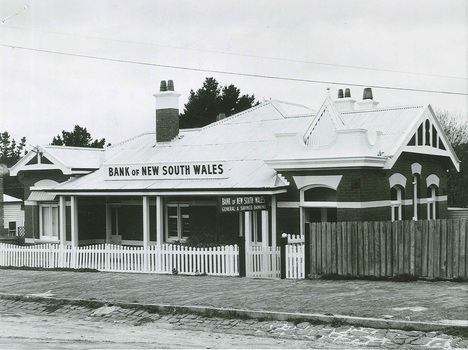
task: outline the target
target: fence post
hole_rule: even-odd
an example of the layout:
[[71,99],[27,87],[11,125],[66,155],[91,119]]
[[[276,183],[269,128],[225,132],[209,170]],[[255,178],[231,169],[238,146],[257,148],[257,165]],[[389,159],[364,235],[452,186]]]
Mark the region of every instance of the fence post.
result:
[[238,257],[239,265],[239,277],[245,277],[246,275],[246,259],[245,240],[245,236],[240,236],[238,237],[239,255],[239,259]]
[[308,278],[310,274],[310,268],[311,268],[310,264],[311,246],[310,227],[310,223],[305,223],[304,240],[304,278]]
[[280,273],[281,279],[286,279],[286,246],[288,243],[288,237],[286,233],[283,233],[281,239],[280,257],[281,261],[280,266]]

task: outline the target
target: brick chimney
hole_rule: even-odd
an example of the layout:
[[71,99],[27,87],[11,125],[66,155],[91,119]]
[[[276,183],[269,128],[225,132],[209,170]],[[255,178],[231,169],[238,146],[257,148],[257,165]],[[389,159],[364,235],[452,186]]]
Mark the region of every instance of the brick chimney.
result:
[[162,80],[160,86],[160,91],[154,95],[156,102],[156,142],[169,142],[178,136],[179,132],[179,98],[180,94],[174,91],[174,84],[172,80],[166,81]]

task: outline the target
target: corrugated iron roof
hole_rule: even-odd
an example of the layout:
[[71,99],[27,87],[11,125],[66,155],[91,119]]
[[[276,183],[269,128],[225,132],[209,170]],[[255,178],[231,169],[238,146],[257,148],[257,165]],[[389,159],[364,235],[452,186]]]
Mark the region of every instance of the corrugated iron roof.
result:
[[32,191],[29,196],[27,200],[30,201],[52,201],[56,198],[55,194],[52,194],[40,191]]
[[[343,150],[319,147],[332,140],[336,130],[351,129],[362,129],[382,131],[382,150],[388,152],[402,137],[410,120],[414,120],[422,107],[385,108],[367,111],[338,112],[329,100],[323,107],[323,113],[316,116],[313,110],[303,106],[277,101],[268,101],[243,112],[195,130],[181,130],[179,136],[170,142],[156,143],[155,133],[145,133],[107,148],[103,153],[103,164],[155,164],[175,162],[214,161],[226,161],[229,167],[229,177],[220,179],[162,179],[106,180],[103,168],[81,178],[57,186],[57,191],[144,190],[199,189],[244,189],[265,188],[272,189],[286,185],[277,172],[266,164],[265,160],[278,158],[278,141],[276,135],[281,133],[298,134],[305,136],[309,131],[312,142],[309,147],[298,143],[297,148],[290,148],[300,157],[323,159],[343,156]],[[379,156],[379,150],[375,150],[375,157]],[[341,147],[350,148],[349,144]],[[323,121],[318,119],[324,116]]]
[[350,127],[367,129],[373,131],[378,131],[382,132],[381,141],[381,146],[382,154],[386,155],[390,155],[390,152],[404,135],[409,125],[419,114],[424,106],[402,106],[404,107],[380,108],[373,110],[359,111],[341,112],[342,117]]
[[71,169],[98,169],[101,164],[101,157],[104,149],[102,149],[83,147],[55,146],[56,145],[48,145],[44,146],[40,146],[44,149],[51,155],[67,167]]
[[210,188],[214,189],[259,188],[275,188],[285,186],[284,180],[279,180],[276,171],[265,164],[263,160],[273,156],[276,150],[276,132],[298,132],[305,129],[312,119],[314,111],[306,107],[277,101],[269,101],[248,110],[196,130],[181,130],[179,137],[172,141],[156,144],[155,133],[146,133],[109,147],[104,154],[104,164],[127,164],[205,161],[227,161],[229,168],[229,178],[224,179],[140,180],[113,181],[104,179],[103,169],[79,179],[57,186],[58,190],[150,190]]

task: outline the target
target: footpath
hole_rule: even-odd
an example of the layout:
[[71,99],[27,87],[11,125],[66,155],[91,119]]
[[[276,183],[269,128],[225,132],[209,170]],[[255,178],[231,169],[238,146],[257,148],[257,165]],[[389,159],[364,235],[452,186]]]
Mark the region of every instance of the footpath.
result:
[[270,336],[309,340],[328,338],[338,342],[359,346],[394,348],[468,348],[468,283],[419,281],[413,282],[301,280],[276,280],[227,277],[138,274],[88,272],[0,269],[0,311],[11,312],[16,309],[29,310],[36,313],[49,313],[58,312],[102,318],[115,322],[131,322],[136,325],[151,322],[165,322],[176,327],[217,332],[230,332],[259,336]]

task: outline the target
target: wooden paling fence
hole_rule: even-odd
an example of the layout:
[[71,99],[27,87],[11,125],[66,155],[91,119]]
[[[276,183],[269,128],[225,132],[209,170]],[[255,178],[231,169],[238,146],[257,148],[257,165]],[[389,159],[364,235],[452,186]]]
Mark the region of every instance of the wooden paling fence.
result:
[[308,262],[311,275],[372,276],[378,277],[382,276],[389,277],[403,275],[409,275],[426,278],[468,278],[468,229],[467,220],[424,220],[419,221],[371,222],[319,223],[311,223],[306,226],[306,234],[310,235],[310,258]]

